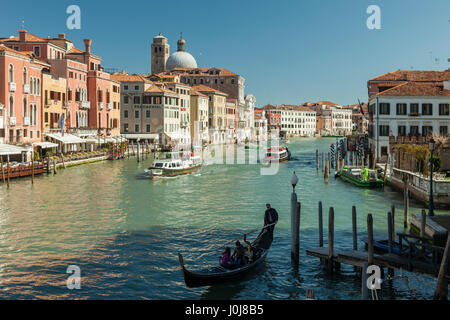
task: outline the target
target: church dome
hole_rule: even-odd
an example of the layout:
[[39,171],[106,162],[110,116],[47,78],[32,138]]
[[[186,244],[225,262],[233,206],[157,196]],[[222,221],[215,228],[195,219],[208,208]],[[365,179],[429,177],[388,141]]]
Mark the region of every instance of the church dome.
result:
[[186,49],[186,41],[182,38],[182,34],[181,36],[177,43],[178,49],[178,51],[172,54],[168,59],[166,63],[166,69],[170,70],[170,71],[176,68],[197,68],[197,63],[195,59],[190,53],[186,52],[185,47]]
[[195,59],[190,53],[183,51],[178,51],[174,53],[168,58],[168,59],[166,63],[166,68],[171,71],[172,70],[176,68],[197,68],[197,63]]

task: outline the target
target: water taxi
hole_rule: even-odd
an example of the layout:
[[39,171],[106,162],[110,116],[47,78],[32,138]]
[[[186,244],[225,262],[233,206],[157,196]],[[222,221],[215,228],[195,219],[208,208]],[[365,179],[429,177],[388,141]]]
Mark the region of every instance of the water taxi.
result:
[[202,167],[201,157],[192,155],[187,158],[171,158],[167,159],[155,160],[152,166],[145,171],[152,179],[158,177],[173,177],[181,175],[190,174],[198,171]]
[[383,180],[377,178],[377,174],[376,170],[371,170],[367,168],[362,168],[347,166],[345,166],[335,175],[341,178],[345,181],[349,182],[359,187],[368,188],[379,188],[384,186]]
[[272,148],[268,148],[268,149],[265,156],[263,160],[263,163],[269,163],[276,162],[276,161],[280,163],[287,162],[289,161],[291,157],[291,153],[287,147],[286,148],[282,147],[270,147]]

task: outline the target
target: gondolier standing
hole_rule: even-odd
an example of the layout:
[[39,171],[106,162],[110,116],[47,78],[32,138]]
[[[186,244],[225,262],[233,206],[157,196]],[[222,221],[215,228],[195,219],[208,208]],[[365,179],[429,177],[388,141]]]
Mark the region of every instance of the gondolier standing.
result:
[[266,204],[266,209],[264,219],[264,226],[267,226],[272,225],[266,229],[272,234],[273,234],[273,232],[275,227],[276,226],[272,224],[276,224],[278,221],[278,215],[277,211],[273,208],[272,209],[270,204]]

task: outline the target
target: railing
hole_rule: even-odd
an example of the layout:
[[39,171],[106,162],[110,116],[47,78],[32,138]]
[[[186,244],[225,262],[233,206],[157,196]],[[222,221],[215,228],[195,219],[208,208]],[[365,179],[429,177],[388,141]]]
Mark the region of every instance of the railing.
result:
[[429,265],[436,275],[438,274],[440,266],[444,251],[444,247],[435,246],[432,242],[432,240],[427,238],[422,238],[422,237],[409,234],[402,233],[398,233],[399,239],[400,255],[408,257],[408,269],[412,270],[414,263],[424,263]]
[[30,91],[30,85],[28,84],[24,84],[23,87],[23,92],[28,94]]
[[79,104],[80,108],[85,109],[90,109],[90,102],[88,101],[80,101]]
[[16,117],[11,117],[10,116],[9,121],[10,126],[15,126],[16,124]]
[[15,92],[16,90],[16,83],[14,82],[10,82],[9,85],[9,91],[11,92]]
[[29,124],[30,126],[30,117],[24,117],[23,119],[24,125],[28,126]]

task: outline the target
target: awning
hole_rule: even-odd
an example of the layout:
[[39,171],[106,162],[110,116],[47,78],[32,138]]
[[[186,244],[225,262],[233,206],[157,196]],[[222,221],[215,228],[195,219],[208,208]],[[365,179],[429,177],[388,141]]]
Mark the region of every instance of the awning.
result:
[[97,138],[86,138],[85,140],[86,142],[84,143],[93,144],[97,144],[101,143],[101,140],[99,143],[99,139]]
[[41,149],[46,149],[58,147],[58,144],[53,143],[45,141],[46,142],[36,142],[32,144],[35,146],[37,146],[43,148]]
[[11,155],[20,154],[23,152],[28,152],[29,150],[24,148],[12,145],[4,144],[0,144],[0,155]]
[[64,134],[64,136],[63,136],[59,133],[46,133],[48,134],[44,134],[48,137],[54,139],[63,143],[64,144],[71,144],[84,143],[87,141],[84,139],[82,139],[74,135],[68,134]]
[[123,137],[127,139],[157,139],[159,138],[159,134],[122,134],[122,138]]

